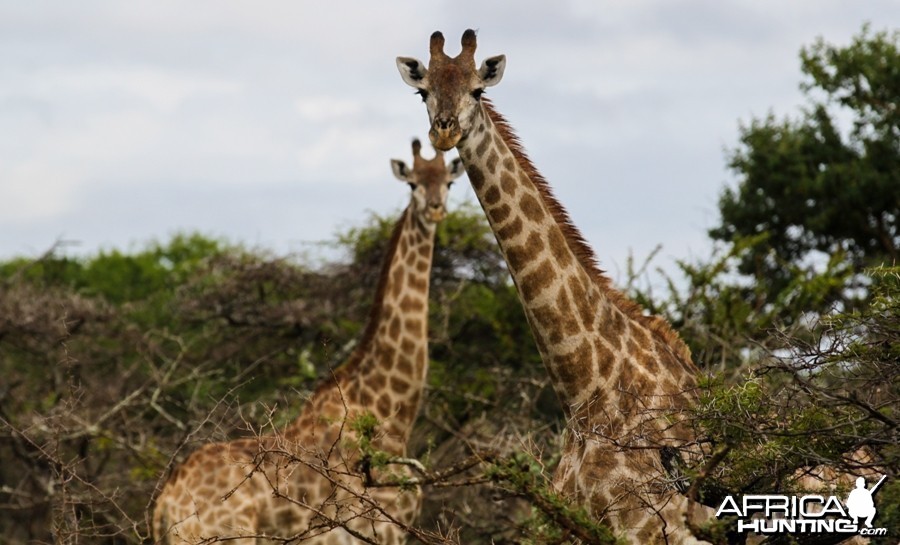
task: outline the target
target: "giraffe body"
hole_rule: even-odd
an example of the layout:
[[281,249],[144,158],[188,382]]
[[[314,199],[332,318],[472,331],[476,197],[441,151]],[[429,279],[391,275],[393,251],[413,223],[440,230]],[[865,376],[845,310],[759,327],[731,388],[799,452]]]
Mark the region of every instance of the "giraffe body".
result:
[[592,252],[527,156],[507,123],[482,96],[484,89],[499,82],[505,68],[505,56],[488,57],[477,70],[474,60],[475,33],[467,30],[462,39],[463,52],[453,59],[443,53],[443,36],[436,32],[431,38],[431,54],[428,69],[417,59],[401,57],[396,61],[404,80],[422,94],[431,120],[431,142],[440,149],[456,147],[509,267],[537,345],[568,420],[561,459],[553,481],[559,491],[634,543],[698,543],[684,525],[685,513],[695,520],[709,514],[680,495],[664,467],[664,447],[684,458],[695,458],[694,437],[679,414],[695,399],[696,371],[687,348],[663,320],[644,315],[639,307],[616,290],[597,267]]
[[[364,543],[366,538],[385,544],[402,544],[407,534],[397,525],[411,525],[419,513],[420,491],[388,487],[365,488],[354,421],[370,412],[379,422],[370,441],[373,448],[399,458],[406,455],[406,446],[421,400],[427,368],[427,328],[428,294],[436,223],[443,220],[449,184],[463,172],[458,158],[445,166],[440,150],[431,161],[421,158],[419,140],[413,141],[414,161],[412,170],[399,160],[391,161],[394,174],[412,187],[411,201],[394,228],[367,326],[353,355],[316,389],[296,421],[276,435],[203,445],[174,470],[158,496],[153,516],[154,536],[158,543],[185,544],[205,543],[223,539],[242,545],[271,542],[270,537],[293,538],[302,543],[333,545]],[[375,482],[411,476],[407,467],[391,465],[369,471]]]

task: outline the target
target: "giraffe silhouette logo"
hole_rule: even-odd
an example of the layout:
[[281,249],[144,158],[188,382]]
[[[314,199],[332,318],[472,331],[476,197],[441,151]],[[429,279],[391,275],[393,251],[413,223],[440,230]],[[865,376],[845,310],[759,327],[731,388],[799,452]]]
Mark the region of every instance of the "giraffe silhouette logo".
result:
[[845,503],[848,511],[849,516],[858,521],[858,519],[865,519],[865,524],[867,528],[872,528],[872,521],[877,512],[874,504],[873,495],[886,478],[885,474],[871,489],[867,489],[865,478],[861,476],[856,479],[856,488],[851,491]]

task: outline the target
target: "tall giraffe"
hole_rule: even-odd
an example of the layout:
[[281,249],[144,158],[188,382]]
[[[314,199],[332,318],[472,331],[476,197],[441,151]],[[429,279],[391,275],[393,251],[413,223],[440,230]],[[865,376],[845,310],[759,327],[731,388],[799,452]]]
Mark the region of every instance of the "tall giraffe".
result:
[[456,147],[506,260],[537,345],[568,420],[561,461],[552,481],[559,491],[636,543],[695,543],[682,518],[688,510],[692,519],[706,515],[679,493],[665,470],[676,455],[689,456],[694,440],[680,413],[696,398],[696,372],[687,347],[663,319],[644,315],[638,305],[616,290],[596,264],[594,254],[525,153],[510,126],[481,94],[501,80],[507,62],[504,55],[487,58],[478,69],[475,62],[476,34],[468,29],[462,36],[462,52],[453,59],[443,52],[444,38],[439,31],[431,35],[429,67],[413,57],[397,57],[397,65],[405,82],[418,90],[426,106],[431,125],[429,136],[436,149],[448,150]]
[[[153,517],[154,538],[160,543],[205,543],[227,537],[229,543],[245,545],[265,542],[264,536],[295,537],[297,542],[328,545],[363,543],[362,537],[385,544],[402,544],[407,534],[389,519],[408,525],[415,521],[421,503],[418,490],[363,487],[358,448],[346,448],[356,438],[352,422],[369,412],[379,421],[371,446],[390,455],[405,457],[406,446],[420,404],[428,363],[427,322],[429,284],[436,226],[445,216],[449,185],[464,171],[458,158],[445,165],[441,150],[429,161],[420,156],[421,143],[414,139],[412,146],[414,158],[412,169],[398,159],[391,160],[394,176],[412,186],[410,203],[396,223],[384,261],[372,309],[363,336],[348,360],[319,385],[296,420],[280,434],[205,445],[190,455],[170,476],[157,499]],[[409,476],[407,469],[381,471]]]

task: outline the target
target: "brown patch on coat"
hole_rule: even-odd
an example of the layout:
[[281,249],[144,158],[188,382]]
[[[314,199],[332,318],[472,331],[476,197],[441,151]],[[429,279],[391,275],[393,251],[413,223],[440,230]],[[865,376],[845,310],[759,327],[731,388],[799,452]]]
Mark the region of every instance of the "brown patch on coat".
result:
[[552,360],[552,364],[555,369],[560,381],[568,392],[577,392],[583,389],[585,380],[590,378],[592,373],[591,364],[593,357],[591,345],[585,338],[571,353],[563,355],[554,356]]
[[521,232],[523,227],[523,223],[519,217],[517,217],[506,225],[502,227],[497,230],[497,236],[505,239],[509,239],[516,236]]
[[489,171],[492,175],[496,173],[498,161],[499,161],[499,157],[497,153],[496,149],[492,149],[486,160],[486,165]]
[[488,205],[492,205],[497,203],[500,199],[500,190],[495,186],[491,186],[485,191],[484,196],[484,202]]
[[469,178],[470,182],[475,190],[480,190],[483,186],[485,182],[485,178],[484,174],[479,167],[467,163],[466,168],[467,175]]
[[529,194],[524,194],[519,201],[519,208],[528,219],[534,222],[539,222],[543,221],[545,214],[542,205],[536,198]]
[[534,300],[539,294],[552,285],[557,276],[557,272],[550,260],[545,260],[528,273],[521,276],[520,280],[522,292],[524,296],[527,300]]
[[505,203],[489,209],[488,208],[487,213],[491,221],[496,225],[500,224],[510,215],[511,211],[511,207]]
[[507,248],[507,259],[513,268],[521,270],[531,260],[539,256],[543,249],[544,245],[539,234],[534,231],[526,240],[524,244],[516,246],[511,246]]

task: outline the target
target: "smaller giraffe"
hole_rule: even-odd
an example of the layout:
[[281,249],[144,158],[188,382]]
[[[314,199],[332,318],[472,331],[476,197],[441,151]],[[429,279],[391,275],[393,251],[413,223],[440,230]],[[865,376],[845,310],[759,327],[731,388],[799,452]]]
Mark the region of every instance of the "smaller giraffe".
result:
[[[412,168],[397,158],[391,161],[393,174],[412,188],[410,202],[395,226],[384,262],[369,319],[360,342],[348,360],[323,381],[306,403],[300,416],[280,434],[203,445],[173,471],[158,497],[153,516],[153,531],[157,543],[192,544],[223,539],[238,545],[262,543],[274,535],[306,544],[341,545],[371,541],[395,545],[405,543],[408,535],[397,525],[411,525],[419,513],[420,491],[391,487],[365,488],[353,423],[370,412],[378,421],[371,447],[396,457],[406,456],[406,446],[421,400],[428,363],[427,322],[429,285],[436,224],[444,219],[449,186],[464,171],[458,158],[445,165],[441,150],[430,160],[422,158],[420,141],[412,141],[414,160]],[[375,476],[410,476],[407,467],[370,470]]]

